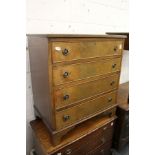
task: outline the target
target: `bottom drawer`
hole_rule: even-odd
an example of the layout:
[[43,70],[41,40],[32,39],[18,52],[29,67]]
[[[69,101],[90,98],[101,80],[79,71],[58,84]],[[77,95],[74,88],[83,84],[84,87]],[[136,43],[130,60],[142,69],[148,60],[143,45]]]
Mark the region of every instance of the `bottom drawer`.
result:
[[105,144],[103,144],[99,146],[92,151],[86,154],[87,155],[110,155],[111,153],[111,149],[112,141],[109,142]]
[[97,148],[101,146],[109,144],[109,141],[111,141],[113,135],[114,125],[114,121],[111,122],[95,131],[92,133],[79,140],[72,144],[68,146],[56,153],[53,155],[85,155],[89,152],[93,150],[95,149],[93,148]]
[[96,115],[97,115],[97,113],[101,112],[110,107],[114,106],[116,103],[116,97],[117,93],[116,91],[112,91],[114,92],[107,93],[101,96],[96,97],[96,98],[80,104],[69,108],[58,112],[56,112],[56,126],[57,130],[59,130],[63,128],[67,127],[71,125],[77,124],[79,122],[83,120],[88,119]]

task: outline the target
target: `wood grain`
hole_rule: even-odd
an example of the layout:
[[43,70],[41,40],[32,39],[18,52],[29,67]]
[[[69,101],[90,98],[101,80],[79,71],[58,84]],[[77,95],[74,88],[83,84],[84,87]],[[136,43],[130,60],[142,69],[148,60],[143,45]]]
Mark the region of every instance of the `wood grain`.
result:
[[[112,140],[113,135],[114,125],[114,121],[112,121],[112,122],[100,128],[94,132],[73,143],[70,145],[69,145],[62,149],[56,152],[54,155],[57,155],[57,153],[67,154],[67,152],[71,152],[69,153],[73,155],[78,155],[80,154],[85,155],[89,152],[91,152],[95,150],[96,150],[96,148],[100,146],[107,145],[110,141],[110,145]],[[107,148],[106,146],[106,149],[109,149],[109,147]],[[104,148],[103,146],[102,150]]]
[[54,98],[56,109],[63,108],[61,107],[66,107],[70,105],[76,104],[82,100],[82,101],[87,98],[89,98],[93,96],[97,95],[101,93],[105,93],[112,90],[117,89],[117,84],[119,81],[119,74],[115,74],[104,78],[102,76],[102,78],[87,82],[79,84],[77,84],[70,86],[71,85],[67,86],[67,85],[56,88],[54,88]]
[[[32,79],[32,85],[34,101],[35,114],[41,118],[53,137],[57,137],[53,141],[57,141],[72,128],[77,125],[104,112],[113,108],[116,104],[116,97],[120,75],[122,57],[122,53],[124,46],[124,40],[125,36],[97,35],[60,35],[28,35],[28,43],[30,55],[30,64]],[[62,117],[69,113],[72,117],[70,123],[63,122]],[[112,96],[113,100],[109,103],[107,103],[107,98],[104,96],[108,94],[113,94]],[[69,50],[69,54],[65,56],[61,54],[65,47]],[[55,48],[61,46],[62,51],[60,53],[56,53]],[[69,94],[69,100],[62,100],[66,94]],[[113,81],[117,81],[111,86],[108,85]],[[65,72],[69,72],[67,77]],[[117,46],[116,50],[113,49]]]
[[[99,57],[103,57],[116,56],[116,55],[120,56],[122,53],[123,45],[123,41],[121,40],[106,40],[106,39],[103,41],[91,41],[73,42],[68,42],[64,40],[64,42],[53,42],[52,45],[52,59],[53,63],[65,61],[70,61],[80,59],[85,59]],[[65,55],[63,54],[64,50],[67,50],[67,54]]]
[[41,120],[36,120],[31,122],[31,126],[34,132],[35,137],[35,141],[38,141],[38,144],[36,149],[40,151],[38,152],[39,154],[41,149],[43,153],[37,155],[51,155],[61,150],[69,147],[73,145],[74,148],[75,143],[78,143],[78,141],[83,139],[85,137],[90,135],[90,138],[92,135],[90,134],[92,134],[100,129],[102,129],[104,133],[104,128],[105,128],[109,129],[112,123],[117,118],[115,117],[99,117],[99,116],[87,121],[84,123],[82,123],[75,128],[65,136],[63,138],[60,144],[56,146],[53,146],[51,137],[49,132],[44,124]]
[[30,67],[32,83],[33,96],[34,102],[34,107],[38,109],[35,109],[40,113],[42,117],[44,122],[47,124],[48,128],[55,128],[55,122],[52,115],[50,114],[54,112],[53,104],[51,107],[51,93],[50,91],[51,87],[49,84],[48,62],[48,39],[44,37],[29,36],[28,39],[28,47],[30,59]]
[[[83,103],[76,106],[72,107],[68,109],[63,110],[59,112],[56,112],[56,129],[59,130],[70,125],[75,123],[87,117],[89,118],[96,113],[100,111],[102,111],[109,107],[113,105],[115,105],[116,101],[116,91],[109,93],[98,97],[94,99]],[[69,120],[68,118],[65,122],[64,118],[65,116],[69,116]]]
[[[59,85],[63,83],[66,83],[79,80],[82,79],[91,78],[91,77],[103,75],[104,76],[109,73],[113,73],[119,71],[120,71],[121,59],[122,58],[117,58],[113,59],[105,60],[96,61],[98,62],[94,61],[85,63],[81,63],[69,65],[59,66],[53,67],[53,82],[54,86],[57,85]],[[68,76],[64,78],[64,74],[67,73],[68,73]]]
[[88,154],[86,155],[111,155],[111,150],[110,150],[112,143],[112,141],[111,141],[106,144],[102,144],[94,149],[93,151],[88,152]]

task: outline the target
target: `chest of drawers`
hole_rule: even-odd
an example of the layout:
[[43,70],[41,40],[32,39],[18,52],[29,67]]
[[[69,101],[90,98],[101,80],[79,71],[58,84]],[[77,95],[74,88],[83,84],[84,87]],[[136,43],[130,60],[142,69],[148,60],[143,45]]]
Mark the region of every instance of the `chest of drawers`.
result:
[[116,98],[119,81],[121,64],[124,41],[125,36],[97,35],[99,36],[91,35],[30,35],[28,38],[28,44],[30,59],[30,63],[32,82],[35,112],[37,116],[41,117],[51,133],[54,139],[53,143],[56,144],[60,143],[61,137],[74,127],[76,125],[86,120],[96,116],[116,106]]
[[90,155],[110,155],[114,128],[115,124],[115,120],[116,118],[115,116],[113,117],[102,117],[94,118],[80,124],[73,130],[63,137],[61,143],[54,147],[51,141],[50,134],[47,129],[43,122],[40,120],[36,120],[31,122],[32,130],[33,128],[35,146],[35,150],[37,154],[38,155]]

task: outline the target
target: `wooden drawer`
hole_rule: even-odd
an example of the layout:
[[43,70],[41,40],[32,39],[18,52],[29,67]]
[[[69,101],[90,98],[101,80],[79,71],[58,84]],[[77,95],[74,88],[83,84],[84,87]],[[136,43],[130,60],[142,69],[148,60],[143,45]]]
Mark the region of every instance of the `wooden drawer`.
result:
[[61,155],[78,155],[80,154],[85,155],[89,152],[93,152],[95,147],[96,148],[97,148],[105,144],[106,145],[110,143],[108,142],[111,142],[113,134],[114,126],[114,121],[111,122],[95,131],[81,139],[62,149],[53,155],[57,155],[61,153]]
[[112,72],[120,71],[121,62],[121,58],[114,58],[116,59],[104,60],[97,61],[82,63],[74,64],[70,65],[58,66],[53,67],[53,84],[56,85],[73,81],[76,81],[82,79],[93,77],[101,75],[105,75],[109,73],[114,73]]
[[111,151],[110,148],[111,150],[112,141],[108,142],[107,144],[103,144],[99,146],[92,151],[88,153],[85,154],[88,155],[111,155]]
[[[99,146],[103,144],[106,144],[110,142],[113,136],[113,132],[115,125],[116,116],[109,117],[106,115],[101,115],[82,123],[78,125],[71,131],[65,135],[61,142],[61,143],[56,146],[53,145],[50,133],[43,122],[40,120],[35,120],[31,122],[31,126],[33,130],[35,143],[35,149],[37,153],[37,155],[60,155],[58,154],[64,155],[67,153],[69,153],[73,155],[75,155],[79,153],[78,155],[83,153],[85,154],[93,150]],[[107,110],[110,112],[110,111],[114,111],[115,109],[111,110]]]
[[53,42],[52,45],[52,57],[53,63],[65,61],[69,61],[74,60],[91,58],[100,57],[105,57],[117,55],[121,55],[122,54],[123,42],[122,40],[106,40],[102,41],[91,41],[73,42]]
[[116,102],[116,95],[117,95],[116,91],[114,91],[98,97],[96,97],[96,98],[75,106],[58,112],[56,112],[56,129],[59,130],[63,128],[76,123],[84,119],[89,118],[95,115],[100,112],[101,112],[107,108],[115,104]]
[[115,74],[105,78],[102,78],[88,82],[84,83],[77,84],[69,86],[65,85],[67,86],[59,87],[59,88],[54,90],[54,98],[56,109],[59,108],[67,106],[74,103],[75,102],[79,101],[92,96],[96,95],[100,93],[106,92],[117,88],[119,80],[119,74]]

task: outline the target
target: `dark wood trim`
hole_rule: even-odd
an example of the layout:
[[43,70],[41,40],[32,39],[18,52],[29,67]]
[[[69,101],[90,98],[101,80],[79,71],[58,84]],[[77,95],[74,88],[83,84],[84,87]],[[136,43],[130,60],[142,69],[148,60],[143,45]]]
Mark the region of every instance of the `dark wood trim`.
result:
[[35,36],[42,37],[46,37],[51,38],[49,37],[56,38],[84,38],[82,37],[87,38],[97,38],[95,37],[100,38],[126,38],[126,36],[124,35],[108,35],[104,34],[102,35],[88,34],[27,34],[27,36]]
[[121,35],[126,36],[125,41],[124,48],[125,50],[129,50],[129,33],[127,32],[108,32],[105,34],[112,35]]
[[55,146],[52,144],[52,140],[50,134],[48,130],[41,120],[35,120],[30,123],[33,130],[34,136],[35,136],[35,140],[37,140],[39,145],[35,147],[40,147],[39,152],[40,154],[40,148],[42,153],[41,155],[45,155],[46,154],[51,155],[62,149],[63,149],[68,146],[71,145],[76,142],[91,134],[104,127],[105,126],[109,126],[111,122],[115,121],[117,117],[115,116],[113,117],[109,118],[97,117],[99,118],[94,118],[83,123],[78,125],[75,129],[68,133],[63,139],[61,143]]

